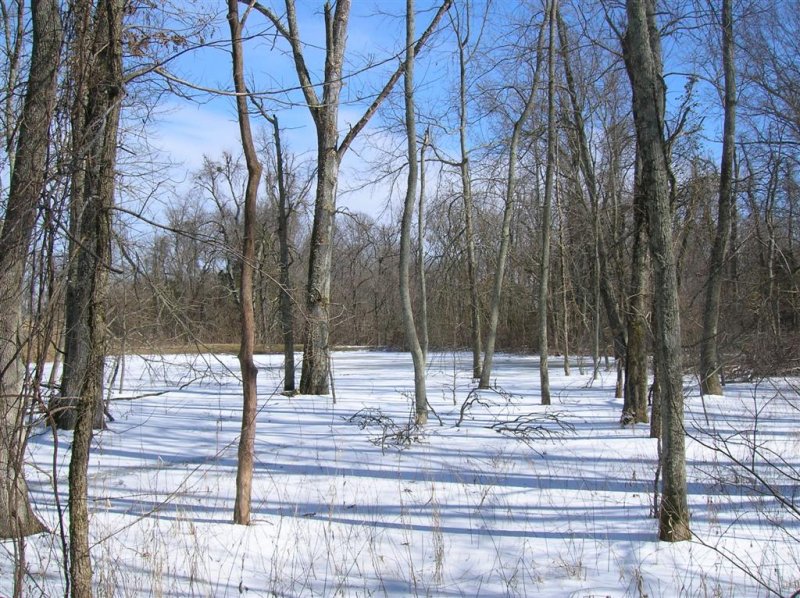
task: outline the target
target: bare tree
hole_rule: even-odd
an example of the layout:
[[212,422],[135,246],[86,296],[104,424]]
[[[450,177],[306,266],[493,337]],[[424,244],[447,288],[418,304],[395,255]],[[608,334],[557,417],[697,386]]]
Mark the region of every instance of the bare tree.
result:
[[463,20],[459,11],[455,10],[451,20],[456,35],[459,63],[459,141],[461,157],[459,165],[464,208],[464,231],[467,254],[467,269],[470,294],[470,312],[471,342],[473,361],[473,379],[482,379],[482,366],[481,361],[482,339],[477,273],[474,225],[473,226],[474,211],[471,174],[470,169],[470,153],[467,142],[468,134],[467,67],[472,54],[469,50],[471,31],[470,9],[471,5],[469,0],[465,4],[465,14]]
[[243,410],[238,452],[235,505],[233,519],[236,524],[246,525],[250,523],[251,502],[257,408],[257,370],[253,359],[255,343],[255,322],[253,302],[253,282],[255,259],[256,202],[262,170],[253,139],[247,105],[247,92],[244,75],[244,63],[242,41],[242,30],[247,14],[240,23],[237,0],[228,0],[228,11],[227,18],[231,33],[232,63],[240,136],[248,173],[244,202],[243,240],[240,285],[241,332],[239,356],[243,385]]
[[[349,130],[340,144],[338,125],[339,98],[343,82],[343,69],[350,0],[339,0],[334,9],[327,3],[324,11],[326,36],[325,65],[321,99],[318,94],[305,60],[303,43],[299,31],[294,0],[285,0],[286,23],[270,8],[257,3],[251,5],[266,17],[290,45],[296,70],[305,101],[313,119],[317,135],[317,180],[306,299],[304,350],[300,389],[303,394],[327,394],[329,390],[329,314],[332,240],[336,205],[336,192],[340,162],[355,138],[366,125],[400,78],[403,68],[401,64],[359,120]],[[444,0],[426,30],[415,44],[414,51],[418,53],[436,28],[441,18],[453,0]]]
[[40,0],[32,3],[33,39],[31,61],[26,92],[20,121],[8,199],[3,220],[0,224],[0,414],[0,470],[2,477],[0,484],[0,538],[22,537],[43,531],[44,527],[34,514],[30,506],[24,474],[25,414],[28,403],[24,390],[26,334],[22,325],[22,298],[28,252],[36,222],[39,199],[44,189],[47,173],[47,156],[50,139],[50,128],[56,100],[57,78],[63,34],[59,3],[54,0]]
[[720,171],[717,225],[709,263],[709,273],[706,285],[705,306],[703,314],[703,334],[700,350],[700,373],[701,389],[704,394],[721,395],[723,391],[720,376],[720,363],[718,351],[718,328],[722,283],[725,273],[724,266],[731,233],[731,224],[734,200],[733,185],[733,175],[735,156],[736,105],[737,101],[733,22],[731,0],[722,0],[721,28],[722,32],[722,53],[724,88],[724,115],[721,164]]
[[513,123],[509,146],[508,163],[506,177],[504,210],[500,233],[500,242],[495,270],[495,274],[486,340],[483,366],[479,384],[479,388],[490,388],[491,377],[501,303],[501,298],[506,266],[511,239],[511,226],[517,192],[517,174],[519,142],[526,124],[532,114],[541,71],[542,52],[547,15],[542,18],[539,29],[535,54],[536,58],[532,78],[521,114]]
[[427,278],[425,268],[425,234],[426,186],[426,178],[425,155],[426,149],[430,144],[430,128],[427,128],[420,147],[419,168],[419,188],[418,213],[418,243],[417,264],[419,280],[420,302],[420,341],[423,357],[423,362],[427,362],[427,358],[429,347],[429,335],[427,295]]
[[691,537],[687,496],[685,452],[685,432],[683,424],[683,402],[680,321],[676,261],[673,247],[668,156],[668,150],[664,136],[664,114],[665,92],[662,71],[660,36],[655,21],[655,0],[626,0],[628,23],[623,42],[623,49],[633,94],[634,119],[641,162],[641,190],[647,211],[650,249],[658,292],[655,296],[656,335],[655,342],[655,356],[662,407],[662,445],[661,460],[663,476],[659,526],[659,538],[670,542],[687,540]]
[[538,303],[538,332],[540,359],[541,404],[546,405],[551,404],[548,365],[548,290],[550,271],[550,230],[552,198],[554,185],[557,147],[556,143],[555,80],[556,16],[558,8],[558,0],[551,0],[548,17],[549,26],[547,115],[547,152],[544,195],[542,207],[541,228],[541,256],[539,276]]
[[85,171],[76,250],[71,256],[68,292],[65,369],[76,389],[74,398],[76,415],[69,472],[70,552],[70,577],[73,596],[80,598],[92,596],[88,501],[88,467],[91,441],[98,405],[102,405],[105,357],[105,303],[111,254],[111,212],[114,205],[117,138],[124,88],[122,68],[122,24],[124,0],[103,0],[98,5],[93,17],[93,34],[91,40],[83,39],[84,43],[91,43],[94,58],[86,88],[84,130],[77,132],[83,141]]
[[289,220],[292,209],[289,201],[285,178],[283,153],[280,134],[280,129],[277,116],[273,115],[269,120],[273,126],[273,133],[275,148],[276,173],[278,192],[278,227],[280,283],[279,296],[282,334],[284,349],[284,391],[292,394],[295,390],[294,341],[294,310],[291,292],[290,267]]
[[627,338],[625,358],[625,382],[623,408],[621,418],[622,424],[643,423],[648,422],[648,398],[647,330],[645,292],[647,273],[646,238],[646,208],[640,187],[641,183],[640,175],[641,167],[637,159],[634,180],[633,216],[633,239],[629,293],[626,315],[626,324]]
[[426,369],[425,356],[417,333],[411,298],[409,280],[411,261],[411,225],[416,198],[419,174],[417,159],[416,121],[414,99],[414,64],[415,60],[414,43],[414,0],[406,0],[406,56],[404,66],[404,88],[406,129],[408,149],[408,170],[407,185],[401,224],[400,247],[400,289],[402,313],[406,340],[410,350],[414,366],[415,396],[415,424],[420,425],[427,424],[428,412],[426,389]]

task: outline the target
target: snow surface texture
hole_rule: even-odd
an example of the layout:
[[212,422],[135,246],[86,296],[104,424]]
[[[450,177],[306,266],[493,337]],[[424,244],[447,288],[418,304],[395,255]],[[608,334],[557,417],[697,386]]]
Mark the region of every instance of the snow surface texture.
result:
[[[620,427],[621,400],[614,398],[615,373],[604,371],[593,382],[590,364],[568,377],[551,359],[552,407],[539,406],[537,357],[499,355],[495,363],[496,390],[473,394],[467,354],[433,354],[429,369],[429,401],[435,412],[422,432],[409,427],[413,381],[410,358],[400,353],[353,351],[334,354],[335,404],[330,397],[280,395],[282,366],[278,356],[258,356],[261,410],[258,418],[252,525],[244,527],[231,524],[242,393],[236,357],[226,355],[127,357],[123,389],[115,381],[114,422],[95,438],[90,473],[92,551],[96,596],[650,596],[746,596],[789,595],[800,587],[800,520],[798,516],[798,385],[785,380],[727,386],[727,397],[701,397],[687,378],[688,479],[694,541],[671,545],[657,541],[657,521],[651,517],[658,450],[647,425]],[[54,483],[66,509],[70,433],[59,433],[56,461],[52,432],[39,425],[30,440],[28,477],[35,508],[53,532],[27,540],[27,596],[62,596],[65,580]],[[5,541],[0,558],[0,596],[12,594],[13,544]],[[787,500],[783,506],[769,488]]]

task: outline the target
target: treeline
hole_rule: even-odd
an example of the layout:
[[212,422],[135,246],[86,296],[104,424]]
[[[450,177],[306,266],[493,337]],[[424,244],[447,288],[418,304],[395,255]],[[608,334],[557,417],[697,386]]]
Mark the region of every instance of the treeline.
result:
[[[116,344],[139,350],[238,342],[238,280],[241,208],[229,189],[242,190],[243,165],[234,155],[212,160],[194,178],[195,188],[167,210],[165,222],[136,243],[128,241],[119,255],[121,274],[112,275],[109,322]],[[742,141],[739,147],[735,221],[730,252],[725,264],[719,343],[727,376],[788,372],[800,366],[800,300],[798,270],[798,230],[800,219],[797,172],[789,145],[781,156],[774,147]],[[624,315],[632,258],[632,156],[629,146],[617,157],[598,154],[599,176],[607,182],[596,223],[573,171],[559,171],[551,250],[553,263],[549,313],[552,350],[557,353],[614,355],[613,332],[609,325],[609,310]],[[334,344],[404,348],[398,289],[399,233],[394,219],[347,212],[337,215],[331,281],[331,339]],[[437,178],[425,217],[424,251],[431,347],[437,349],[467,348],[470,344],[469,291],[463,206],[458,180],[446,172]],[[702,333],[703,297],[716,225],[718,164],[700,152],[674,158],[674,232],[679,268],[683,344],[689,369],[696,363]],[[498,333],[499,349],[537,352],[535,292],[541,249],[536,172],[544,166],[530,161],[530,175],[522,178],[515,212]],[[256,310],[258,343],[273,350],[282,342],[279,302],[279,266],[276,221],[276,191],[267,182],[260,195],[257,252]],[[502,213],[496,185],[475,188],[475,235],[480,312],[484,326],[490,298]],[[299,181],[292,223],[291,295],[299,309],[295,327],[300,336],[309,247],[308,186]],[[596,231],[607,250],[606,263],[597,270]],[[560,164],[569,164],[569,138],[561,137]],[[601,339],[599,349],[594,344],[594,329],[599,320]],[[483,167],[489,172],[503,166],[488,161]],[[299,179],[309,180],[308,167]],[[603,165],[618,166],[617,173]]]

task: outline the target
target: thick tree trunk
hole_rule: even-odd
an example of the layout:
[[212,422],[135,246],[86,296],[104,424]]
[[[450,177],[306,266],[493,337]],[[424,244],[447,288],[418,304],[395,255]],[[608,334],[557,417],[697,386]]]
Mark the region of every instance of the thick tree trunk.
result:
[[545,178],[545,193],[542,206],[541,229],[542,240],[538,300],[539,305],[538,316],[538,328],[540,360],[541,405],[551,405],[548,364],[548,309],[550,261],[551,208],[554,184],[557,146],[556,148],[555,82],[555,56],[556,16],[558,8],[558,0],[551,0],[549,15],[548,81],[547,156]]
[[660,540],[673,542],[687,540],[691,537],[687,496],[683,410],[680,320],[676,262],[673,246],[667,147],[664,138],[664,89],[660,51],[660,37],[655,23],[654,0],[627,0],[628,27],[623,44],[633,95],[634,119],[642,163],[641,188],[647,208],[650,249],[657,292],[655,296],[656,320],[655,354],[662,405],[662,462],[663,476],[659,531]]
[[[87,333],[82,325],[79,306],[85,298],[76,295],[76,286],[69,283],[79,278],[77,254],[80,249],[81,225],[85,197],[91,130],[87,125],[88,111],[88,93],[95,63],[93,39],[95,23],[95,11],[91,0],[73,0],[69,5],[72,19],[69,42],[69,72],[71,100],[70,121],[70,178],[69,201],[68,282],[65,293],[63,345],[64,355],[59,395],[52,398],[49,404],[50,414],[57,427],[64,429],[74,429],[77,417],[76,406],[80,390],[82,376],[86,369]],[[100,403],[94,407],[94,427],[101,430],[104,425],[102,398]]]
[[[102,405],[105,355],[105,304],[111,255],[111,213],[114,204],[115,172],[118,130],[122,101],[124,94],[122,68],[122,32],[123,0],[103,0],[98,6],[95,19],[93,46],[95,59],[87,89],[85,129],[82,133],[86,152],[84,189],[81,216],[78,226],[78,247],[73,256],[75,279],[68,281],[72,291],[71,297],[79,302],[66,307],[72,314],[72,328],[67,329],[68,340],[65,367],[70,362],[72,383],[77,388],[76,415],[69,474],[70,488],[69,508],[70,516],[70,577],[73,594],[76,598],[92,596],[87,480],[92,429],[97,419],[97,406]],[[75,350],[86,351],[77,356]]]
[[235,524],[245,525],[250,524],[252,484],[254,462],[257,403],[257,378],[258,372],[253,359],[255,344],[255,322],[253,286],[255,263],[256,203],[262,170],[253,140],[247,104],[247,91],[245,81],[242,36],[242,24],[239,20],[237,0],[228,0],[228,11],[227,18],[231,34],[233,80],[236,92],[236,106],[242,146],[248,173],[244,202],[244,212],[242,258],[240,285],[241,333],[239,359],[243,385],[243,408],[238,453],[235,502],[233,520]]
[[709,273],[706,285],[705,306],[703,316],[703,336],[700,349],[700,372],[701,390],[702,394],[721,395],[723,391],[720,375],[720,364],[718,350],[718,325],[722,284],[725,271],[724,266],[731,233],[731,224],[734,200],[733,187],[733,178],[735,143],[736,91],[732,11],[731,0],[722,0],[722,46],[724,83],[725,87],[724,100],[723,142],[720,173],[717,227],[709,263]]
[[413,312],[409,280],[411,261],[411,227],[418,181],[416,129],[413,89],[413,79],[415,55],[414,50],[414,0],[406,0],[406,53],[404,81],[405,115],[408,150],[408,170],[407,186],[401,225],[400,246],[400,278],[399,282],[401,299],[402,316],[406,340],[413,359],[415,386],[415,424],[422,425],[427,423],[428,413],[426,392],[425,357],[418,338]]
[[[317,99],[307,75],[301,79],[317,130],[317,184],[312,232],[308,280],[306,292],[306,319],[304,337],[304,351],[300,387],[300,392],[304,394],[328,394],[330,373],[329,324],[331,262],[332,256],[332,237],[334,226],[337,182],[341,157],[338,150],[338,119],[339,97],[342,85],[342,69],[350,4],[350,0],[339,0],[332,15],[330,6],[326,4],[325,15],[327,36],[326,41],[325,81],[322,102]],[[295,57],[301,52],[293,3],[287,0],[287,9],[292,36],[296,38]]]
[[58,1],[40,0],[32,3],[33,40],[30,69],[21,118],[7,205],[0,229],[0,480],[0,538],[18,538],[44,531],[44,527],[34,514],[30,505],[24,474],[25,418],[28,402],[24,388],[25,365],[22,358],[24,346],[27,342],[22,324],[22,296],[28,252],[36,220],[39,199],[45,184],[47,168],[46,160],[50,136],[50,127],[56,99],[57,77],[63,33]]

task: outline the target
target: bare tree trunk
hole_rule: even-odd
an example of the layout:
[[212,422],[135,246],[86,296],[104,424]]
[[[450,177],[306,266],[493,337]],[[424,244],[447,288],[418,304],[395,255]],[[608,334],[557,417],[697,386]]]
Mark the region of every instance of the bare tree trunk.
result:
[[[88,366],[89,332],[81,314],[87,299],[82,285],[75,284],[85,273],[79,272],[83,214],[87,195],[87,181],[91,149],[96,142],[97,128],[103,123],[90,123],[88,107],[97,58],[94,54],[97,19],[96,11],[91,0],[73,0],[70,4],[71,24],[69,46],[69,76],[71,83],[72,102],[70,116],[71,153],[70,160],[70,205],[68,282],[66,290],[64,313],[64,356],[59,396],[53,398],[49,406],[52,417],[57,427],[64,429],[74,429],[77,419],[76,407],[81,390],[82,381]],[[93,427],[98,430],[104,428],[103,404],[101,395],[95,408]]]
[[474,207],[473,203],[469,156],[469,151],[467,147],[467,125],[468,121],[466,68],[467,64],[467,45],[469,41],[469,5],[467,5],[466,25],[467,33],[463,36],[459,26],[455,26],[456,39],[459,53],[459,135],[461,156],[460,171],[464,210],[468,279],[470,294],[470,310],[471,342],[473,362],[473,379],[480,379],[482,371],[481,355],[482,343],[475,243],[473,221]]
[[284,348],[284,391],[290,393],[295,392],[294,339],[294,320],[290,273],[289,218],[291,210],[289,205],[285,185],[283,156],[278,119],[275,114],[270,120],[272,124],[276,151],[276,165],[278,184],[278,226],[280,283],[280,300],[281,326]]
[[70,551],[70,576],[73,596],[79,598],[92,596],[87,479],[92,432],[97,416],[97,407],[102,406],[106,343],[105,304],[111,255],[111,214],[114,205],[115,175],[118,130],[124,89],[122,69],[122,32],[123,0],[104,0],[98,5],[94,21],[93,52],[96,60],[88,81],[85,126],[82,137],[85,141],[85,180],[77,249],[73,256],[75,278],[69,281],[75,303],[66,307],[73,313],[73,330],[67,329],[68,338],[65,371],[72,350],[86,351],[80,358],[80,369],[73,367],[71,383],[78,385],[77,404],[69,473]]
[[640,161],[637,157],[634,185],[634,197],[633,208],[634,214],[630,288],[626,317],[627,337],[625,360],[625,382],[623,408],[621,418],[622,424],[644,423],[648,421],[648,410],[647,391],[648,387],[647,340],[647,325],[645,311],[645,286],[647,262],[646,257],[646,209],[640,186]]
[[[325,15],[327,35],[327,45],[325,69],[326,78],[322,101],[313,101],[314,107],[312,111],[317,129],[317,185],[311,241],[311,250],[306,298],[306,323],[304,337],[304,351],[300,387],[300,392],[306,394],[329,394],[329,341],[330,276],[332,253],[332,238],[335,215],[336,190],[341,156],[337,152],[339,95],[343,84],[341,78],[350,0],[342,0],[336,3],[335,13],[326,5]],[[290,25],[296,21],[293,7],[290,13]]]
[[663,475],[659,530],[660,540],[673,542],[687,540],[691,537],[687,496],[683,410],[680,320],[676,263],[673,247],[667,148],[664,137],[664,89],[659,35],[655,22],[654,0],[627,0],[628,27],[622,44],[633,93],[634,120],[642,162],[642,191],[647,208],[650,249],[658,292],[655,296],[656,337],[655,352],[662,410],[662,461]]
[[524,127],[532,112],[541,69],[541,59],[546,19],[543,19],[538,33],[537,48],[537,61],[531,84],[523,111],[513,125],[511,138],[509,144],[509,150],[503,219],[501,227],[500,243],[495,270],[495,274],[486,340],[483,366],[480,379],[479,388],[485,389],[490,387],[500,308],[502,290],[507,259],[511,238],[511,221],[513,216],[517,182],[516,170],[517,166],[519,141]]
[[556,16],[558,8],[558,0],[551,0],[549,15],[548,81],[547,156],[545,176],[545,192],[542,208],[541,233],[542,237],[540,274],[538,296],[539,304],[538,321],[540,364],[541,405],[551,405],[548,364],[548,290],[550,270],[550,236],[551,208],[555,174],[556,154],[557,150],[556,143],[555,86],[555,54]]
[[430,142],[430,131],[428,127],[425,133],[420,150],[419,175],[419,188],[420,186],[418,209],[418,274],[420,282],[420,329],[421,337],[420,341],[423,358],[423,362],[427,362],[429,346],[428,314],[427,297],[427,286],[425,266],[425,198],[426,188],[425,165],[425,151]]
[[725,260],[731,234],[731,224],[734,200],[733,187],[733,177],[735,144],[736,89],[732,9],[731,0],[722,0],[722,44],[724,83],[724,109],[723,142],[720,173],[717,229],[710,257],[708,279],[706,285],[705,307],[703,315],[703,334],[700,350],[700,372],[701,390],[702,394],[721,395],[723,391],[720,376],[720,364],[718,352],[718,326],[721,294]]
[[406,52],[404,86],[406,131],[408,148],[408,179],[401,226],[400,247],[400,288],[402,316],[406,340],[410,350],[414,366],[415,392],[415,424],[426,425],[428,416],[426,389],[425,360],[416,329],[410,292],[409,278],[411,259],[411,225],[416,196],[418,178],[415,112],[413,91],[414,55],[414,0],[406,0]]
[[243,385],[243,406],[241,432],[239,441],[236,484],[236,494],[233,519],[236,524],[249,525],[251,516],[251,500],[257,408],[257,370],[253,359],[255,340],[255,323],[253,297],[253,286],[255,255],[256,209],[257,196],[262,170],[253,140],[247,104],[247,92],[244,75],[244,63],[242,41],[243,22],[239,21],[238,0],[228,0],[228,11],[227,18],[231,32],[232,62],[234,85],[237,93],[236,102],[241,141],[248,172],[245,194],[242,258],[240,285],[241,333],[239,356]]
[[59,5],[55,0],[40,0],[32,3],[33,41],[30,69],[20,124],[4,219],[0,225],[0,476],[0,538],[18,538],[44,531],[44,527],[31,509],[24,475],[25,417],[28,401],[24,387],[25,369],[23,349],[27,342],[22,324],[22,298],[28,251],[36,221],[39,198],[44,188],[47,171],[46,159],[50,137],[50,126],[56,101],[57,75],[63,34]]
[[562,300],[563,348],[564,360],[563,369],[565,377],[570,375],[570,356],[569,333],[569,303],[567,298],[568,292],[568,283],[566,257],[566,250],[564,236],[565,225],[564,220],[564,215],[560,203],[560,194],[556,193],[556,208],[559,219],[558,239],[561,283],[562,289]]

